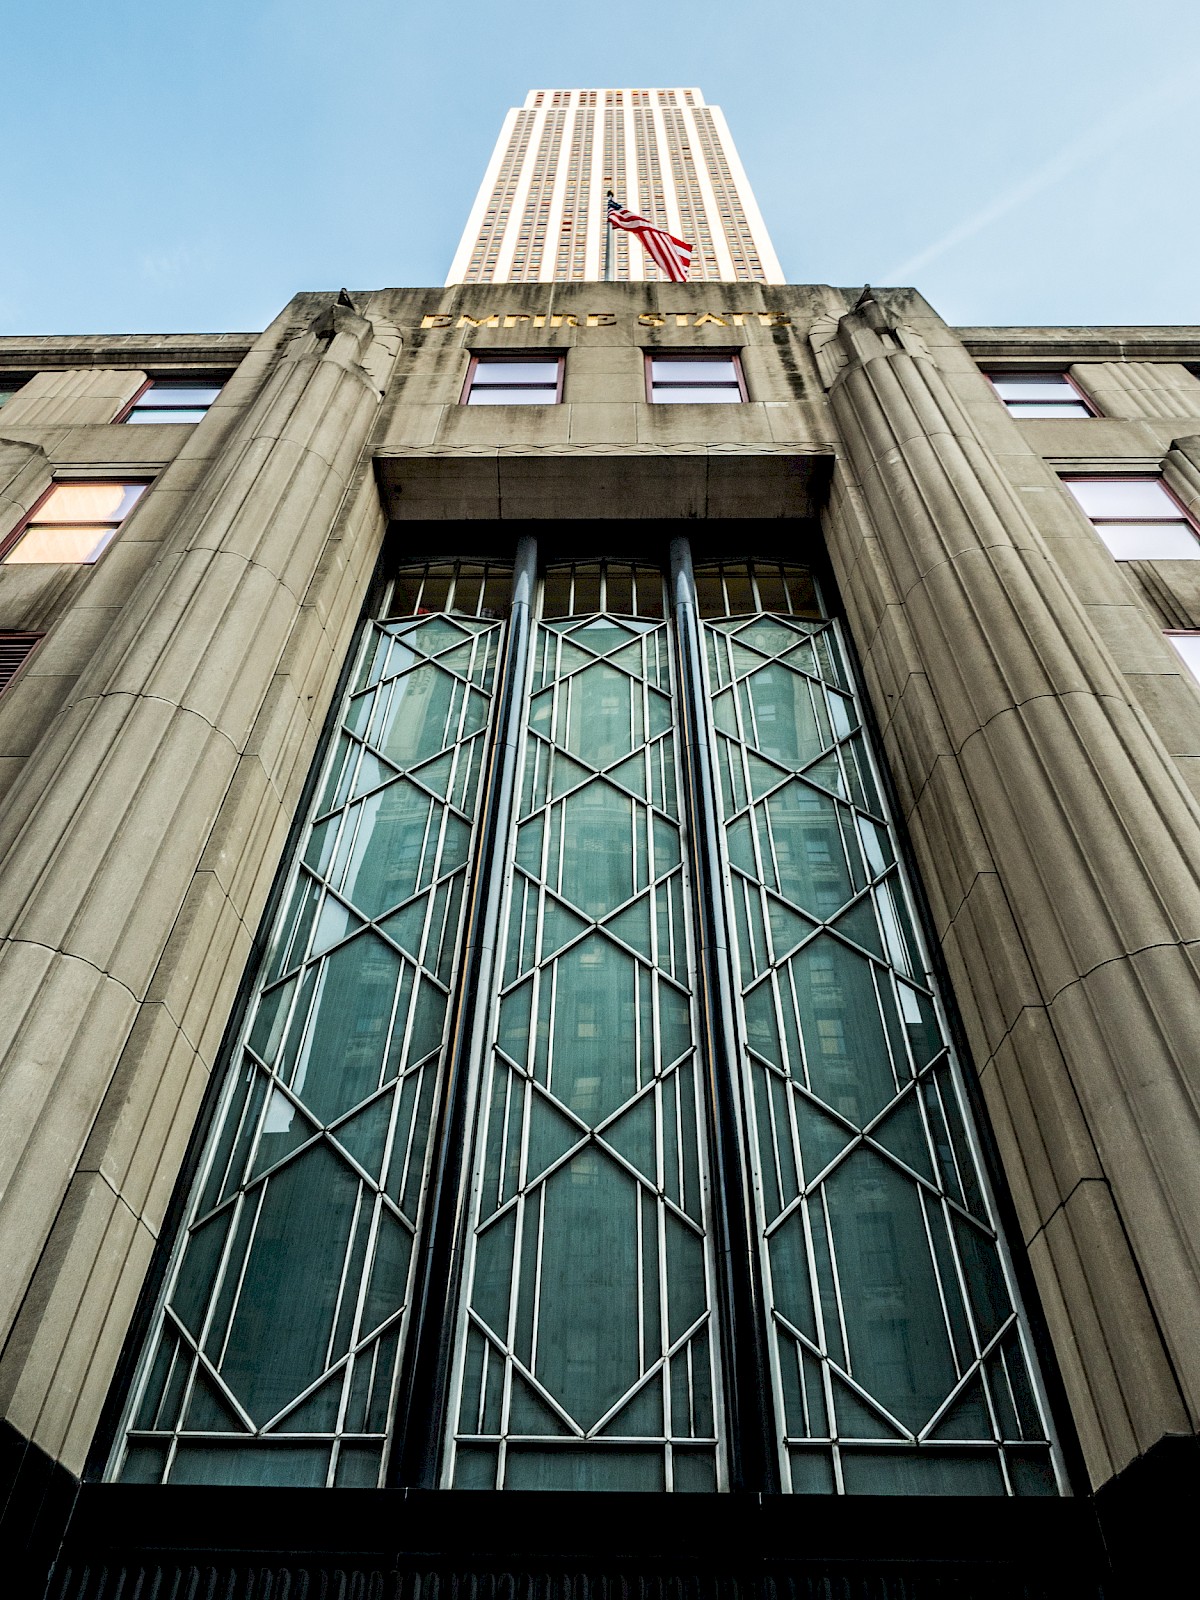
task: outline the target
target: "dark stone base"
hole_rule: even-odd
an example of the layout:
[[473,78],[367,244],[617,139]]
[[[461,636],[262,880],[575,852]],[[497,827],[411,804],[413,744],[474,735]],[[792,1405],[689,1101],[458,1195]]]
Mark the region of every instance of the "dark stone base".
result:
[[1109,1593],[1092,1508],[1086,1501],[787,1497],[430,1491],[289,1490],[85,1485],[48,1593],[52,1600],[151,1600],[237,1596],[237,1600],[319,1597],[371,1600],[430,1600],[439,1590],[462,1600],[1092,1600]]
[[1194,1566],[1195,1518],[1200,1499],[1200,1438],[1167,1437],[1090,1499],[1030,1500],[785,1497],[274,1489],[83,1484],[5,1422],[0,1427],[0,1590],[13,1600],[165,1600],[238,1595],[239,1599],[436,1600],[435,1590],[466,1600],[1097,1600],[1136,1600],[1187,1591]]
[[0,1557],[4,1593],[18,1600],[35,1599],[43,1594],[48,1573],[57,1553],[80,1487],[75,1477],[6,1421],[0,1421]]
[[1124,1594],[1134,1599],[1192,1593],[1200,1584],[1196,1574],[1197,1517],[1200,1513],[1200,1438],[1193,1436],[1167,1436],[1097,1492],[1094,1500],[1106,1549]]

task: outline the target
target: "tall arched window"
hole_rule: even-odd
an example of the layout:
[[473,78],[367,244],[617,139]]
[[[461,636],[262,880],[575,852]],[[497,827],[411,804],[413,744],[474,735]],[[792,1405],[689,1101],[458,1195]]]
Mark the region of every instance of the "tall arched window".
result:
[[126,1481],[473,1487],[1017,1495],[1057,1493],[1062,1477],[996,1214],[838,623],[810,570],[776,561],[700,559],[677,537],[666,561],[539,561],[534,538],[519,539],[513,564],[436,563],[398,570],[368,620],[168,1267],[110,1471]]

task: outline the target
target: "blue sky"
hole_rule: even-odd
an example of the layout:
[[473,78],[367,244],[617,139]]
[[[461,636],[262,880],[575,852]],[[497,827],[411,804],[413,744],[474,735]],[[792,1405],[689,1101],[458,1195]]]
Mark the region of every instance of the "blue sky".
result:
[[1200,323],[1200,214],[1195,159],[1200,145],[1200,4],[1192,0],[756,0],[501,4],[462,0],[438,6],[391,0],[45,0],[10,10],[5,22],[5,91],[0,103],[0,211],[7,223],[0,259],[0,333],[258,329],[299,289],[441,283],[504,113],[532,87],[694,84],[725,111],[789,279],[840,284],[914,282],[951,323]]

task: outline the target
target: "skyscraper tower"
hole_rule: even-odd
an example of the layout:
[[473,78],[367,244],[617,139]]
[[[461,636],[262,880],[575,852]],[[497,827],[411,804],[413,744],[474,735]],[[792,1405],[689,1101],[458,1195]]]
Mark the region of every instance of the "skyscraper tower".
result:
[[[509,110],[448,275],[447,283],[582,281],[604,277],[605,195],[610,188],[626,206],[693,244],[691,281],[783,283],[784,276],[721,110],[707,105],[696,88],[531,90],[523,106]],[[660,270],[626,234],[614,236],[612,277],[622,281],[658,279]]]

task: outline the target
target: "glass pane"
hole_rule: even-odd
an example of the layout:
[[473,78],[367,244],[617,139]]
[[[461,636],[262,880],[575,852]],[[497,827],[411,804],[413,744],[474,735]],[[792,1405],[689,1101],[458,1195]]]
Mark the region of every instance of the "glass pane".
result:
[[468,405],[548,405],[556,403],[557,392],[555,387],[538,388],[530,387],[508,388],[489,388],[476,385],[472,389],[467,401]]
[[57,484],[36,511],[34,522],[39,523],[83,524],[118,522],[126,517],[148,486],[142,483],[106,482]]
[[[457,1487],[657,1490],[717,1487],[715,1364],[701,1075],[697,1070],[684,909],[686,898],[670,701],[669,630],[665,625],[586,614],[599,604],[602,564],[582,562],[549,578],[542,612],[567,613],[573,577],[572,619],[541,625],[535,643],[535,686],[526,729],[526,780],[506,913],[503,987],[481,1098],[467,1303],[459,1330],[460,1372],[447,1481]],[[610,604],[629,605],[630,567],[607,565]]]
[[625,614],[632,614],[634,609],[633,598],[633,567],[624,564],[611,562],[606,565],[606,608],[610,613]]
[[126,418],[126,422],[132,424],[190,424],[200,422],[206,414],[207,407],[187,408],[182,407],[160,408],[153,406],[139,406]]
[[[710,691],[723,769],[720,796],[731,874],[757,1213],[775,1382],[783,1403],[778,1453],[785,1486],[798,1493],[835,1492],[839,1462],[846,1493],[1024,1493],[1003,1476],[1002,1448],[983,1397],[985,1359],[1016,1327],[1016,1314],[900,883],[896,851],[884,828],[856,810],[869,799],[860,766],[865,759],[847,663],[831,622],[780,615],[739,617],[734,598],[730,618],[705,625]],[[1016,1341],[1010,1348],[1016,1387],[1033,1394]],[[930,1451],[929,1439],[970,1440],[974,1450]],[[1046,1426],[1032,1406],[1035,1443],[1046,1447]],[[966,1203],[980,1224],[967,1223],[955,1207]],[[801,596],[819,619],[812,588]]]
[[559,366],[558,361],[480,359],[477,363],[472,381],[473,387],[496,385],[527,385],[536,384],[557,386]]
[[176,406],[206,408],[213,403],[221,391],[221,385],[206,384],[164,383],[154,382],[137,402],[137,406]]
[[1093,518],[1128,520],[1137,519],[1168,519],[1182,516],[1180,509],[1157,478],[1100,479],[1096,478],[1068,478],[1063,481],[1087,515]]
[[1200,682],[1200,633],[1193,632],[1189,633],[1168,633],[1166,637],[1182,658],[1188,669],[1196,679]]
[[1049,401],[1057,399],[1079,401],[1078,392],[1067,378],[1059,374],[1010,374],[993,376],[992,381],[998,393],[1003,399],[1011,401]]
[[1012,415],[1032,418],[1079,417],[1088,418],[1091,414],[1087,407],[1079,400],[1044,403],[1016,402],[1009,403],[1008,410]]
[[635,569],[636,591],[636,608],[638,615],[650,618],[662,618],[664,614],[664,585],[662,573],[655,567],[638,565]]
[[675,359],[659,357],[651,360],[652,383],[677,382],[693,384],[713,384],[730,383],[737,384],[737,375],[734,360],[730,357],[703,359]]
[[1183,520],[1157,523],[1149,522],[1126,523],[1114,522],[1098,522],[1094,524],[1097,533],[1117,560],[1194,560],[1200,558],[1200,542],[1190,524]]
[[36,564],[40,563],[87,564],[96,561],[116,533],[116,527],[80,527],[31,525],[19,541],[4,558],[5,564]]
[[653,398],[656,403],[710,403],[715,404],[740,403],[741,399],[740,391],[736,385],[725,387],[666,387],[656,384],[653,390]]
[[[123,1475],[143,1481],[373,1485],[380,1482],[416,1234],[420,1226],[428,1150],[501,625],[442,614],[368,625],[330,770],[298,851],[305,864],[277,922],[184,1226],[185,1243],[159,1311],[131,1408],[139,1429]],[[442,595],[462,569],[443,565],[436,573],[408,571],[393,598],[402,609],[440,584]]]

